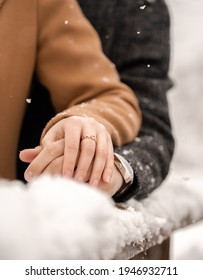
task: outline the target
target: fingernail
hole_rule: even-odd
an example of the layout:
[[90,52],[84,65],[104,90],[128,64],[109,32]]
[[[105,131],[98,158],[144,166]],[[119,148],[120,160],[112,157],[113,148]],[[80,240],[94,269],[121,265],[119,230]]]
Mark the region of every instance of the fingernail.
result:
[[25,180],[27,181],[31,181],[33,178],[33,173],[30,171],[26,171],[25,174]]
[[69,178],[72,177],[72,172],[68,170],[67,169],[64,173],[64,176],[69,177]]
[[96,179],[94,179],[91,184],[92,185],[96,187],[98,186],[99,181]]
[[79,176],[74,179],[78,182],[84,182],[84,180],[82,176]]
[[110,183],[111,179],[111,176],[109,175],[107,175],[104,180],[106,183]]

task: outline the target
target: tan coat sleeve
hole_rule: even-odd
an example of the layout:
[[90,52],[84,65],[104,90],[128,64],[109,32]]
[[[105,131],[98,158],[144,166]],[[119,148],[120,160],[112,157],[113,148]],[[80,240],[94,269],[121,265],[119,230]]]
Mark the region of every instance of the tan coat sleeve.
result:
[[55,123],[65,117],[76,115],[81,116],[93,117],[105,126],[112,138],[114,145],[121,145],[133,140],[137,134],[140,127],[141,119],[141,115],[137,99],[131,89],[121,82],[114,66],[103,54],[100,41],[96,32],[84,16],[75,0],[39,0],[39,17],[38,40],[37,65],[37,71],[39,78],[42,83],[49,91],[51,95],[52,101],[58,114],[47,125],[43,134]]

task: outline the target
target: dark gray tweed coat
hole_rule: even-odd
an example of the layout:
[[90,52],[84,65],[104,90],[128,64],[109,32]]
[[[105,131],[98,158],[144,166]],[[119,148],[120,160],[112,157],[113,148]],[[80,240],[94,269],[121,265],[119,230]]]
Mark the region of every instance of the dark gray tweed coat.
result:
[[132,197],[141,198],[145,196],[160,185],[167,175],[174,147],[174,143],[171,131],[166,93],[172,84],[168,77],[168,73],[170,53],[170,43],[169,16],[167,7],[163,0],[92,0],[78,0],[85,14],[91,22],[98,32],[101,38],[105,54],[114,62],[120,74],[122,80],[127,84],[135,91],[140,103],[143,114],[143,123],[142,128],[138,137],[134,142],[124,147],[116,150],[130,162],[134,170],[135,176],[134,183],[127,194],[121,200]]

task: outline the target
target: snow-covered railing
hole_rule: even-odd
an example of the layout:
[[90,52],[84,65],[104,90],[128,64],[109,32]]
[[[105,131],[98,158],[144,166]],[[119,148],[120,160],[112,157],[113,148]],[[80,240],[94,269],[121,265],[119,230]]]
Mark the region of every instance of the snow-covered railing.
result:
[[139,202],[132,199],[125,203],[115,206],[112,200],[102,193],[89,187],[61,178],[44,176],[25,186],[19,182],[0,181],[0,259],[127,259],[161,242],[169,237],[173,231],[203,219],[203,178],[186,180],[171,176],[169,180],[147,198]]
[[131,200],[125,204],[125,207],[132,207],[133,211],[136,211],[141,214],[142,225],[146,224],[147,230],[142,231],[142,239],[140,243],[135,237],[136,242],[132,242],[130,245],[126,245],[122,250],[123,251],[115,256],[116,259],[128,259],[146,250],[155,245],[160,244],[166,239],[168,239],[175,230],[188,226],[197,222],[203,219],[203,178],[194,179],[182,178],[173,175],[169,180],[147,198],[138,203],[136,200]]

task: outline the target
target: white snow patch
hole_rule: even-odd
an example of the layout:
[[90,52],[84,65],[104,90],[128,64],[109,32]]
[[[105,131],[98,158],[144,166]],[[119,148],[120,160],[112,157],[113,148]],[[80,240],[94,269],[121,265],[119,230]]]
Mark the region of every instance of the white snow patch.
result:
[[139,9],[144,10],[146,7],[146,5],[143,5],[139,7],[141,8]]
[[18,181],[11,182],[0,180],[0,259],[9,259],[111,259],[123,253],[126,246],[131,244],[136,252],[151,242],[161,242],[170,235],[173,230],[182,226],[182,221],[189,216],[191,220],[195,222],[203,216],[203,200],[202,181],[187,181],[176,178],[155,192],[148,198],[139,202],[133,199],[119,205],[124,209],[117,208],[109,197],[105,194],[84,184],[79,184],[73,181],[58,177],[42,176],[26,186]]
[[[171,35],[172,43],[171,68],[170,75],[174,81],[175,86],[168,96],[169,100],[172,119],[172,123],[176,141],[176,147],[171,170],[183,177],[190,182],[191,178],[194,179],[202,174],[203,164],[203,147],[202,143],[203,133],[202,127],[203,121],[203,110],[202,112],[203,97],[202,93],[203,87],[202,73],[203,65],[203,36],[200,36],[200,28],[203,24],[202,9],[203,11],[203,0],[197,0],[193,1],[185,0],[167,0],[171,17]],[[202,238],[203,234],[203,222],[197,227],[194,225],[184,230],[179,231],[173,235],[171,254],[173,258],[184,258],[184,253],[187,259],[196,259],[203,258]]]
[[109,83],[110,81],[110,79],[106,77],[102,77],[101,80],[106,83]]
[[31,99],[26,99],[26,101],[29,105],[31,103]]

